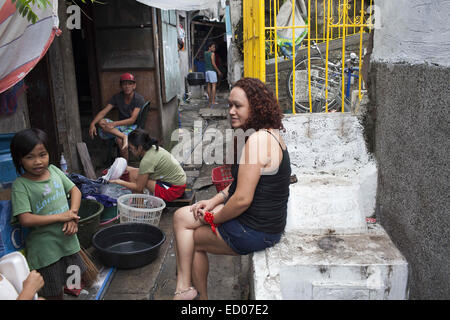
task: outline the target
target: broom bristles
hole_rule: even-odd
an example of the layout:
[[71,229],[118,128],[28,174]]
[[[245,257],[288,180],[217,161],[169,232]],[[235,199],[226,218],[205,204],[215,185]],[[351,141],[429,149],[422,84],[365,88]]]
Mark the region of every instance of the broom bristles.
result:
[[82,278],[86,286],[89,287],[96,281],[98,276],[99,272],[98,268],[92,260],[90,254],[84,249],[82,247],[79,253],[84,263],[87,268],[87,270],[83,273]]

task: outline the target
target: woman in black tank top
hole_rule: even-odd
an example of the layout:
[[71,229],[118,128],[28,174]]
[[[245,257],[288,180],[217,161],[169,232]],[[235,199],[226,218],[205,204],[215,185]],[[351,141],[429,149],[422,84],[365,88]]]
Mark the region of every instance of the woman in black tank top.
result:
[[290,177],[291,172],[289,154],[278,130],[283,128],[281,120],[283,116],[278,102],[269,88],[258,79],[244,78],[236,83],[229,96],[229,111],[232,127],[235,131],[236,141],[246,141],[241,146],[237,145],[236,158],[238,162],[232,165],[233,183],[210,199],[200,201],[192,206],[184,207],[176,211],[174,217],[174,229],[177,259],[177,284],[174,299],[193,299],[198,296],[202,299],[207,299],[208,252],[215,254],[241,255],[265,249],[278,242],[285,228]]

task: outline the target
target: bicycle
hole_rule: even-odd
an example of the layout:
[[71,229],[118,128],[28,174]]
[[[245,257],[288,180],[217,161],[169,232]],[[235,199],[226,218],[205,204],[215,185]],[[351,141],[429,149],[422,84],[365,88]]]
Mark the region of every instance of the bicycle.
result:
[[[326,112],[327,99],[328,101],[328,111],[334,112],[342,110],[342,69],[340,61],[336,64],[328,61],[328,99],[326,96],[326,89],[325,85],[326,79],[325,74],[326,70],[325,65],[325,61],[317,44],[314,41],[311,48],[317,50],[318,54],[310,58],[311,66],[311,94],[312,112]],[[308,58],[305,58],[295,65],[295,108],[296,112],[302,113],[310,111],[309,89],[308,74]],[[344,112],[350,111],[351,107],[351,91],[352,79],[359,79],[359,68],[355,66],[359,64],[358,56],[354,53],[350,53],[350,59],[346,60],[346,67],[343,68],[346,75],[346,86],[344,100]],[[288,97],[292,103],[293,93],[293,77],[294,71],[292,71],[287,78],[287,85]]]

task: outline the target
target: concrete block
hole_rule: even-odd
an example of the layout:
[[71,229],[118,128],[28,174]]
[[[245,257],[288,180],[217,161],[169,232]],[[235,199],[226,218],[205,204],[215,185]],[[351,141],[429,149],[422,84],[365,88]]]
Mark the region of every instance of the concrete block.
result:
[[330,233],[343,234],[362,233],[366,232],[366,223],[365,218],[374,214],[377,185],[377,171],[374,163],[370,163],[360,170],[358,174],[354,173],[344,176],[325,174],[308,175],[299,173],[293,167],[293,173],[297,175],[298,182],[290,185],[290,196],[288,202],[288,209],[286,231],[298,231],[305,234],[325,234]]
[[366,227],[365,214],[358,201],[357,194],[361,192],[359,186],[352,179],[345,180],[330,176],[297,176],[298,182],[290,186],[290,191],[291,195],[288,202],[288,210],[285,232],[299,232],[305,234],[316,235],[332,233],[341,234],[365,233],[367,229]]
[[204,118],[207,119],[227,118],[228,114],[228,112],[226,109],[210,108],[203,108],[199,110],[199,115]]
[[408,298],[407,289],[408,266],[406,260],[393,244],[389,237],[382,227],[376,224],[370,226],[367,233],[363,234],[351,235],[306,236],[299,233],[286,233],[278,244],[271,248],[252,254],[251,265],[253,276],[251,280],[251,299],[295,299],[302,300],[331,299],[335,300],[342,299],[395,300]]
[[345,113],[336,113],[322,114],[315,113],[309,114],[288,115],[282,120],[286,131],[281,133],[288,147],[292,166],[300,174],[311,174],[324,173],[336,175],[347,175],[356,173],[361,168],[374,161],[367,151],[362,129],[357,117],[353,115]]
[[203,85],[196,85],[194,86],[188,86],[189,93],[190,91],[191,93],[191,98],[196,99],[198,99],[203,98],[203,97],[205,93],[205,86]]

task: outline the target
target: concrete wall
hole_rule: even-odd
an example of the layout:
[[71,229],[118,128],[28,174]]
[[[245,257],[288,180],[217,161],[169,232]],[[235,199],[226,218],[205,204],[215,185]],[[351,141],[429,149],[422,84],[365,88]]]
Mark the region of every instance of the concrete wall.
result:
[[418,64],[427,62],[450,67],[450,30],[449,20],[450,2],[446,0],[435,0],[431,1],[421,0],[377,0],[376,5],[380,12],[375,15],[382,20],[376,23],[381,27],[375,31],[375,41],[377,44],[374,48],[374,55],[378,60],[388,62],[398,62],[407,61],[413,64]]
[[230,17],[232,28],[233,35],[231,44],[228,51],[228,80],[231,85],[243,77],[244,68],[243,67],[243,55],[240,54],[240,50],[238,46],[239,38],[235,35],[239,32],[242,32],[243,21],[242,14],[242,0],[230,0]]
[[[177,15],[185,18],[183,27],[185,32],[185,49],[182,51],[178,51],[180,71],[180,77],[179,82],[180,80],[179,93],[180,97],[183,97],[186,89],[185,83],[185,79],[189,71],[189,58],[190,42],[189,38],[190,32],[189,27],[190,21],[188,15],[186,11],[177,11]],[[178,26],[181,24],[179,20]]]
[[168,148],[171,144],[170,139],[173,131],[178,128],[178,98],[176,97],[170,101],[166,104],[163,105],[162,112],[162,135],[160,143],[164,148]]
[[449,233],[450,219],[448,212],[449,191],[448,149],[450,150],[449,138],[450,133],[448,119],[450,68],[449,27],[444,18],[450,11],[449,1],[399,0],[395,1],[377,1],[380,11],[381,29],[375,30],[374,46],[370,78],[370,116],[376,125],[366,132],[378,163],[377,217],[396,245],[405,256],[409,264],[410,299],[450,299],[449,257],[450,247]]

